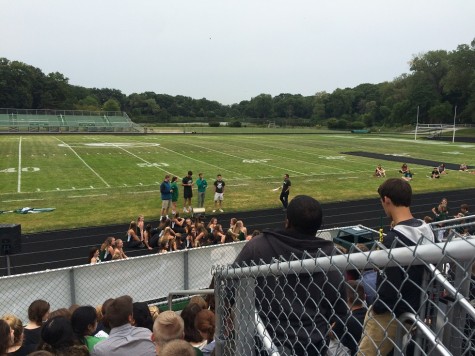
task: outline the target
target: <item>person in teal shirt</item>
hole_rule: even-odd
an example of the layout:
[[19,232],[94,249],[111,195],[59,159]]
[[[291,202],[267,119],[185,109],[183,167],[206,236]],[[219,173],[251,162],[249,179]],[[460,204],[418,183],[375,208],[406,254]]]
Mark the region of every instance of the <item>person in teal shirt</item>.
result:
[[204,206],[205,196],[206,191],[207,187],[207,182],[205,179],[204,180],[203,173],[199,173],[199,177],[197,181],[196,180],[196,184],[198,188],[198,207],[201,208]]
[[172,179],[171,183],[172,197],[172,214],[173,216],[176,214],[177,210],[177,204],[179,192],[178,184],[177,183],[178,177],[174,176]]

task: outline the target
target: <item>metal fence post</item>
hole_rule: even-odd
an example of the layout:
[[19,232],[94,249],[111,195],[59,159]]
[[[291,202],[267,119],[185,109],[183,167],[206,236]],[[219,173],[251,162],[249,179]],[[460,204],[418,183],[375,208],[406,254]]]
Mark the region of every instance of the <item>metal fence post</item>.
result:
[[189,290],[189,252],[190,251],[186,250],[183,257],[184,259],[183,264],[184,262],[184,284],[183,289],[187,290],[188,288]]
[[70,295],[71,305],[76,304],[76,291],[74,271],[74,267],[69,270],[70,290]]

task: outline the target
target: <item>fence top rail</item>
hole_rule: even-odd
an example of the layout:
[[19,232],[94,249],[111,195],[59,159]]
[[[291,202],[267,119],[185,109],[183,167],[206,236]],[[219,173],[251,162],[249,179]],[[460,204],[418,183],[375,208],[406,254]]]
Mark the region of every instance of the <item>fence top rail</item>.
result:
[[449,242],[433,243],[408,247],[404,247],[381,250],[373,250],[369,252],[363,252],[303,259],[302,260],[282,261],[277,260],[271,264],[263,264],[259,265],[255,264],[240,267],[234,266],[215,266],[213,269],[213,274],[221,278],[225,279],[274,275],[280,275],[306,273],[313,273],[338,269],[342,270],[350,264],[354,268],[362,269],[366,268],[370,265],[382,267],[388,266],[435,263],[447,260],[449,256],[458,260],[472,261],[475,255],[475,236],[471,236],[466,238],[455,239]]
[[213,245],[194,248],[164,253],[166,254],[151,254],[143,256],[130,257],[126,259],[118,260],[113,260],[99,263],[91,265],[92,264],[85,264],[48,270],[32,272],[7,276],[1,276],[0,281],[7,279],[12,279],[26,277],[35,275],[39,275],[52,273],[64,271],[68,271],[72,272],[77,269],[90,268],[101,268],[101,266],[112,263],[123,263],[128,261],[145,259],[150,258],[154,258],[158,256],[164,256],[172,254],[178,254],[187,253],[199,250],[206,249],[212,249],[223,248],[227,246],[243,244],[247,241],[239,241],[237,242],[229,243],[217,245]]

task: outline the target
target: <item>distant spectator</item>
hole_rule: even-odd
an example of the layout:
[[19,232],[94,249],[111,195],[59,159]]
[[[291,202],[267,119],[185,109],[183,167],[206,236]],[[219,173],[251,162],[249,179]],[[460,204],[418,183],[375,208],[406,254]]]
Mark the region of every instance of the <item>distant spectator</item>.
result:
[[179,194],[179,190],[177,182],[178,181],[178,177],[174,176],[171,181],[172,199],[171,207],[172,205],[172,215],[175,215],[176,212],[178,212],[177,207],[177,203]]
[[136,232],[138,237],[143,241],[144,231],[144,217],[143,215],[139,215],[137,219],[137,225]]
[[438,167],[439,172],[441,175],[444,174],[448,174],[448,172],[447,171],[444,163],[441,163]]
[[0,355],[2,356],[6,355],[7,352],[9,348],[12,344],[13,337],[11,328],[10,327],[6,321],[2,319],[0,319]]
[[196,226],[196,235],[194,245],[194,247],[199,247],[206,244],[206,241],[208,237],[208,230],[204,227],[203,223],[198,223],[194,226]]
[[43,322],[47,320],[49,316],[50,307],[49,303],[43,300],[34,300],[30,305],[28,309],[28,322],[24,329],[24,340],[23,344],[27,351],[27,353],[35,351],[41,340],[41,327],[43,324]]
[[404,181],[409,181],[413,179],[413,175],[409,169],[407,170],[403,173],[402,179],[406,180]]
[[152,235],[152,228],[151,224],[147,224],[144,230],[143,235],[143,242],[145,246],[148,250],[153,250],[153,249],[150,245],[149,241]]
[[89,355],[87,347],[79,342],[74,334],[70,321],[63,317],[59,316],[47,320],[43,326],[41,332],[41,337],[42,341],[39,347],[39,349],[48,351],[54,354],[61,354],[68,355],[73,353],[80,355]]
[[97,314],[95,308],[91,306],[79,306],[74,312],[71,317],[71,323],[74,334],[81,344],[85,345],[90,353],[96,344],[106,339],[106,337],[99,337],[95,335],[98,322]]
[[159,240],[159,244],[162,249],[166,244],[168,247],[167,251],[176,251],[177,249],[176,239],[177,237],[175,233],[170,227],[166,227],[162,235]]
[[212,239],[214,244],[220,243],[224,243],[225,235],[221,224],[216,224],[211,234],[212,235]]
[[143,302],[134,302],[133,305],[133,319],[132,324],[133,326],[146,328],[152,331],[153,325],[153,320],[148,306],[147,303]]
[[424,216],[423,221],[428,224],[432,223],[433,221],[432,217],[428,216]]
[[375,170],[374,175],[376,177],[384,177],[386,176],[385,171],[382,167],[381,164],[378,164]]
[[468,167],[466,163],[462,163],[459,168],[459,171],[464,171],[462,172],[468,171]]
[[96,247],[92,247],[94,248],[91,248],[89,253],[88,264],[95,264],[99,262],[100,262],[99,253],[100,255],[100,249]]
[[[23,345],[23,340],[24,336],[23,331],[24,328],[20,319],[13,315],[6,315],[1,318],[9,325],[13,338],[9,346],[7,355],[20,356],[27,355],[26,349]],[[4,355],[3,354],[0,350],[0,355]],[[0,345],[2,342],[0,339]]]
[[228,230],[225,235],[224,238],[221,239],[221,243],[231,243],[236,241],[233,232],[230,230]]
[[123,248],[124,245],[122,240],[117,238],[114,251],[112,259],[115,260],[125,259],[128,258],[126,254],[124,253]]
[[184,321],[184,339],[189,342],[193,346],[202,349],[207,343],[207,342],[195,327],[195,322],[196,316],[202,309],[200,305],[193,303],[187,305],[180,314]]
[[261,234],[261,231],[256,229],[254,230],[253,231],[251,235],[246,237],[246,240],[250,240],[257,236]]
[[408,171],[409,171],[408,165],[405,163],[403,163],[400,170],[399,169],[399,173],[403,174],[407,172]]
[[434,167],[431,173],[431,177],[432,179],[436,179],[440,178],[440,173],[437,167]]
[[115,237],[107,237],[107,238],[101,246],[99,256],[101,261],[103,261],[103,262],[112,260],[112,257],[114,253],[115,241]]
[[129,227],[129,228],[126,234],[127,242],[128,247],[131,248],[143,247],[145,246],[142,241],[140,237],[138,236],[136,232],[137,228],[137,225],[135,221],[131,221]]
[[196,316],[195,321],[195,327],[199,332],[203,338],[208,342],[201,350],[204,356],[210,356],[213,351],[215,347],[215,342],[214,337],[216,320],[215,319],[215,314],[211,311],[206,309],[202,309]]
[[180,233],[180,234],[185,232],[185,219],[179,216],[181,215],[177,212],[173,215],[173,217],[171,223],[171,227],[175,233]]
[[111,355],[120,356],[143,355],[153,355],[155,352],[155,347],[151,339],[151,332],[147,329],[139,327],[133,327],[131,323],[133,316],[133,302],[131,297],[126,295],[114,299],[108,306],[106,310],[106,317],[111,328],[111,331],[108,339],[96,344],[91,354],[93,356]]

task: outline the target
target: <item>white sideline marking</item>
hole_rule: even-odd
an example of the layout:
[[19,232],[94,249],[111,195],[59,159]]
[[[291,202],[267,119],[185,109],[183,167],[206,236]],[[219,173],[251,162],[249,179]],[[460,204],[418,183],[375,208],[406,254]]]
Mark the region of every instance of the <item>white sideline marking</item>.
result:
[[10,200],[3,200],[2,202],[6,203],[9,202],[15,202],[32,201],[40,201],[44,200],[43,198],[39,198],[35,199],[36,198],[32,198],[30,199],[26,199]]
[[348,179],[356,179],[360,177],[338,177],[337,179],[341,180]]
[[17,192],[20,193],[21,191],[21,168],[22,150],[22,138],[20,135],[19,144],[19,152],[18,157],[19,155],[18,162],[18,179]]
[[[75,154],[83,164],[91,170],[107,187],[111,187],[110,186],[97,172],[84,161],[74,149],[63,141],[56,137],[55,137],[57,140],[61,142]],[[59,191],[59,188],[58,189]]]
[[250,184],[235,184],[233,185],[231,184],[227,185],[231,187],[243,186],[247,186]]
[[68,198],[77,198],[92,197],[105,196],[109,195],[105,193],[103,194],[98,194],[84,195],[68,196]]

